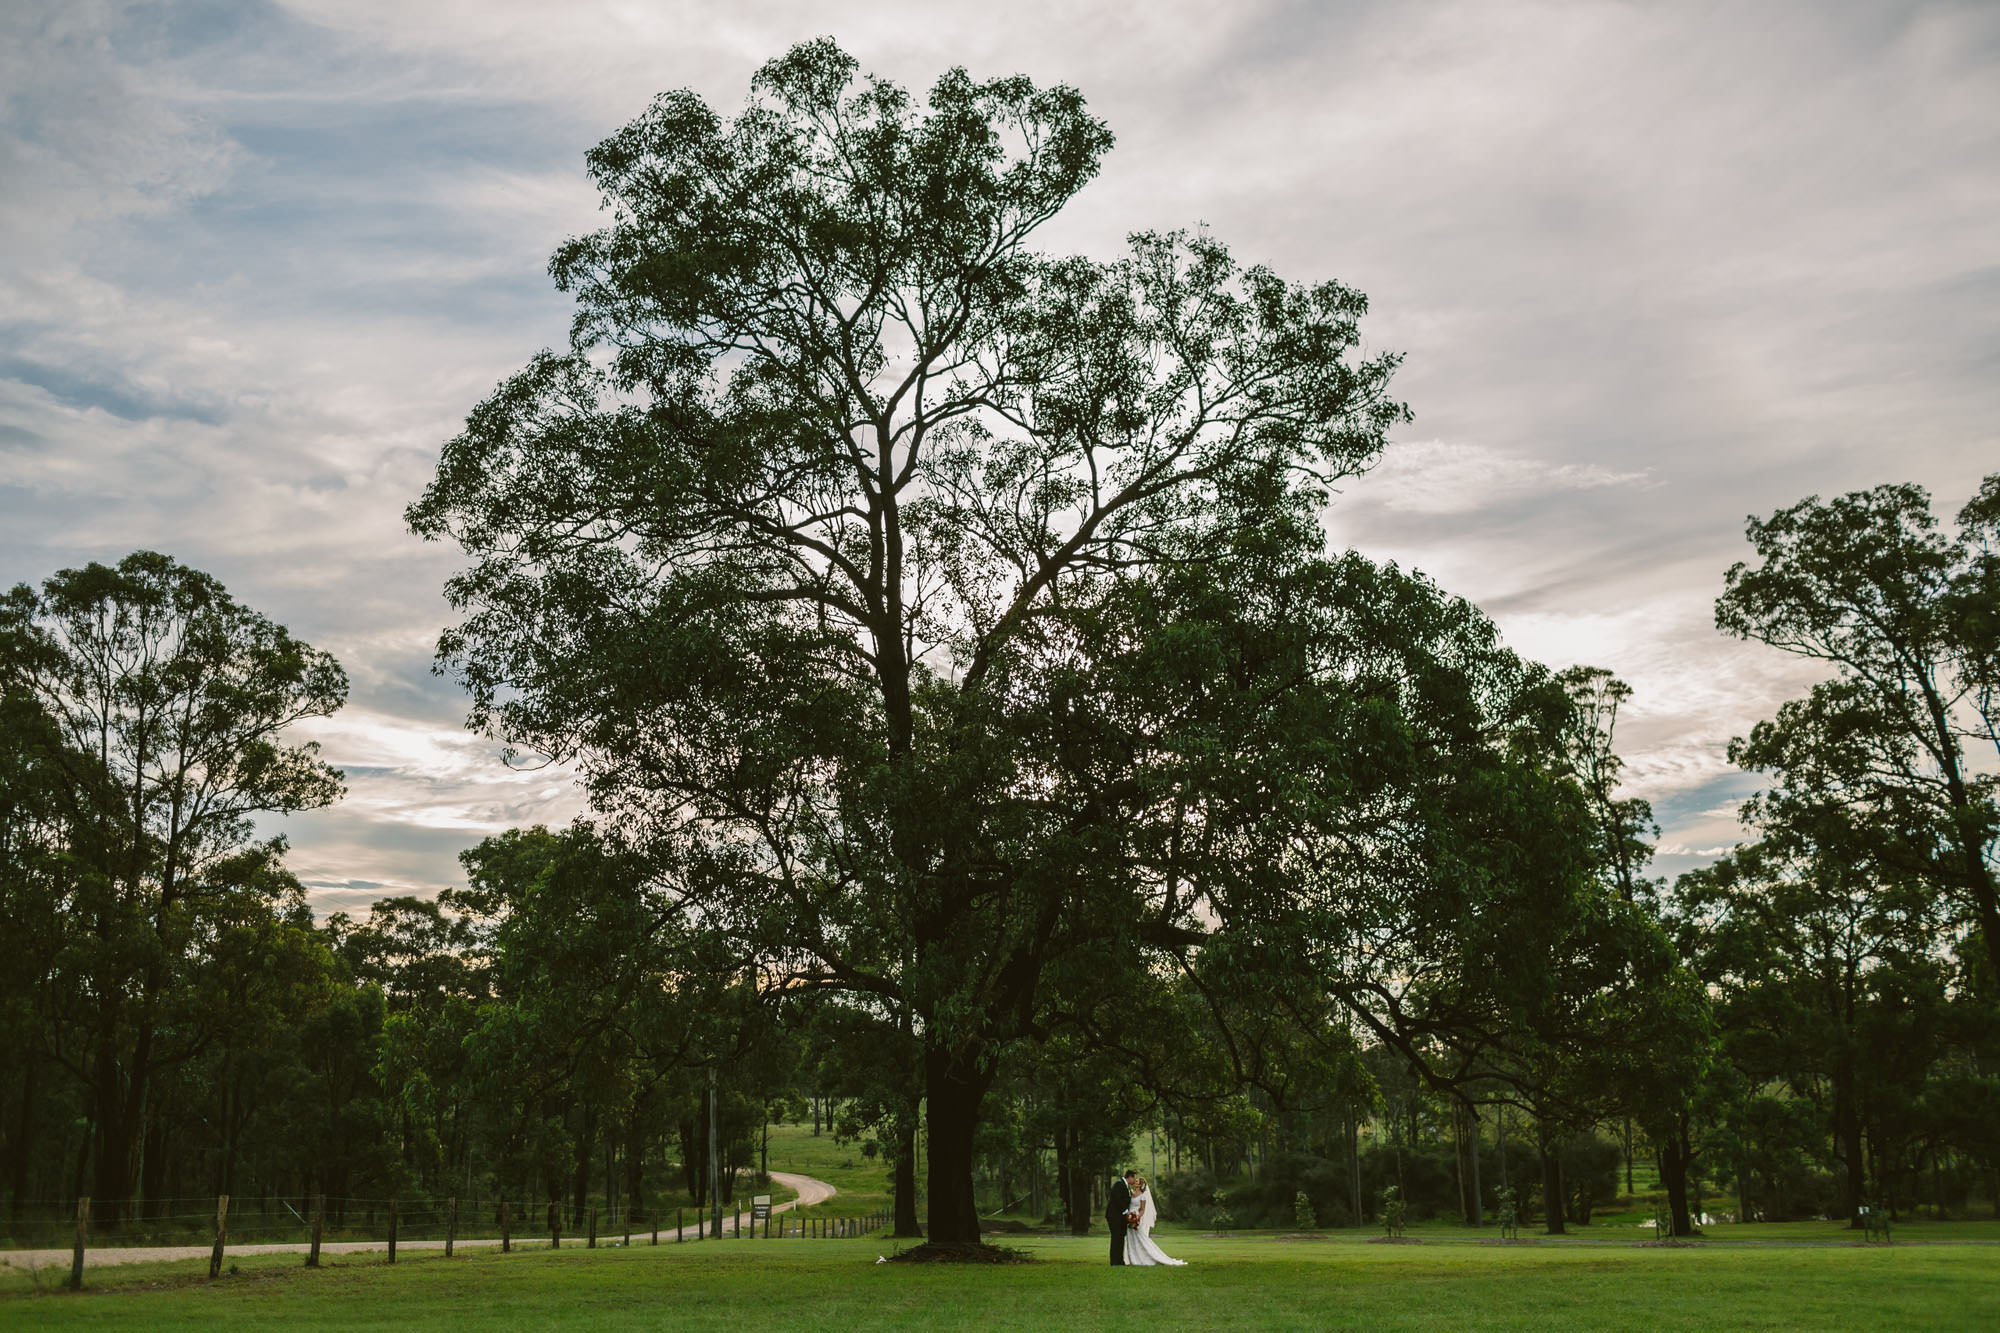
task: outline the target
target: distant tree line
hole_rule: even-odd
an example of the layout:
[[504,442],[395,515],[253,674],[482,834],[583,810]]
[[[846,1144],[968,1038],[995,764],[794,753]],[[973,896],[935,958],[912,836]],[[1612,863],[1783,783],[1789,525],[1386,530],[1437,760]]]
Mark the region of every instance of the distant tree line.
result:
[[[1761,562],[1732,569],[1717,615],[1723,627],[1829,660],[1830,677],[1732,749],[1772,781],[1743,812],[1755,839],[1673,884],[1649,877],[1651,811],[1620,797],[1613,731],[1629,690],[1602,670],[1523,674],[1548,712],[1538,741],[1516,712],[1487,791],[1451,794],[1485,815],[1450,892],[1416,874],[1355,896],[1280,877],[1259,926],[1155,987],[1133,980],[1166,956],[1139,933],[1044,984],[1035,1030],[1006,1048],[985,1101],[971,1165],[976,1207],[1087,1228],[1104,1179],[1139,1150],[1162,1177],[1167,1216],[1208,1223],[1220,1195],[1236,1225],[1285,1225],[1303,1189],[1322,1226],[1373,1220],[1390,1184],[1415,1214],[1492,1221],[1507,1198],[1555,1231],[1631,1194],[1635,1159],[1655,1167],[1679,1228],[1714,1210],[1753,1218],[1852,1217],[1863,1202],[1951,1217],[2000,1195],[2000,1030],[1978,873],[1994,864],[1995,477],[1942,537],[1921,490],[1899,486],[1795,506],[1751,527]],[[646,1211],[707,1205],[711,1077],[727,1204],[739,1173],[761,1170],[759,1129],[788,1119],[866,1146],[913,1233],[923,1190],[921,1042],[896,1011],[815,986],[703,917],[685,884],[596,824],[506,832],[466,852],[463,887],[316,921],[277,844],[251,837],[250,813],[309,808],[338,798],[339,776],[283,730],[342,702],[341,670],[196,572],[146,552],[7,595],[0,787],[0,927],[6,931],[0,1187],[17,1219],[92,1193],[104,1224],[143,1223],[192,1194],[468,1198]],[[1402,872],[1394,847],[1372,844],[1373,875]]]

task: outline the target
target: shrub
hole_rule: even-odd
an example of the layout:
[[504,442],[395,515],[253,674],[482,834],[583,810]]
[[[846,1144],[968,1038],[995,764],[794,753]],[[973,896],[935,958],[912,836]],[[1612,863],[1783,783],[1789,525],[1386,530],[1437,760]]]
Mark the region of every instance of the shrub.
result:
[[1212,1192],[1211,1201],[1210,1226],[1216,1233],[1224,1233],[1235,1225],[1235,1221],[1228,1209],[1223,1191],[1218,1188]]

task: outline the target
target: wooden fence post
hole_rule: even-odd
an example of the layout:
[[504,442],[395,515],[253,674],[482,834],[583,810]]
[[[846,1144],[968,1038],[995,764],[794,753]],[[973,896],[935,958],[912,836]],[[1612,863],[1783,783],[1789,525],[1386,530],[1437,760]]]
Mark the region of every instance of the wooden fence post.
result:
[[210,1258],[209,1275],[211,1281],[219,1276],[223,1259],[226,1236],[226,1223],[229,1200],[229,1196],[225,1194],[217,1196],[214,1239]]
[[317,1269],[320,1265],[320,1256],[323,1232],[325,1195],[317,1193],[314,1197],[310,1249],[305,1267]]
[[676,1217],[675,1240],[677,1244],[684,1242],[684,1209],[677,1208]]
[[445,1257],[450,1259],[454,1253],[455,1235],[457,1215],[457,1201],[455,1196],[450,1196],[447,1201],[446,1222]]
[[72,1269],[67,1285],[74,1290],[82,1287],[90,1206],[90,1196],[79,1196],[77,1206]]
[[624,1235],[624,1247],[629,1248],[631,1244],[631,1211],[628,1207],[623,1213]]
[[651,1227],[651,1245],[657,1246],[659,1239],[659,1216],[657,1210],[653,1210],[650,1217]]
[[501,1248],[503,1254],[511,1252],[511,1239],[509,1205],[506,1201],[502,1200],[499,1205],[499,1221],[501,1233]]
[[587,1241],[586,1248],[593,1250],[596,1246],[598,1217],[598,1209],[592,1208],[588,1211],[587,1222]]
[[398,1202],[393,1198],[389,1200],[388,1219],[387,1262],[392,1265],[396,1262],[399,1216]]
[[558,1205],[552,1202],[548,1206],[548,1221],[551,1233],[551,1249],[559,1249],[561,1241],[561,1220]]

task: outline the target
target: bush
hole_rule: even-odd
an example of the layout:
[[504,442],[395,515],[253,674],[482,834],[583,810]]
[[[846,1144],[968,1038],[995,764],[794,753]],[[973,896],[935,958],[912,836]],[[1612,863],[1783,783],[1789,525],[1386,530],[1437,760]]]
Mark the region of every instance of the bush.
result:
[[1194,1168],[1175,1175],[1163,1177],[1154,1183],[1154,1197],[1160,1220],[1200,1225],[1206,1222],[1217,1185],[1205,1169]]
[[1226,1232],[1235,1225],[1235,1220],[1226,1206],[1224,1191],[1217,1189],[1212,1192],[1209,1223],[1212,1230],[1218,1233]]
[[1315,1230],[1318,1224],[1311,1200],[1303,1189],[1296,1194],[1294,1208],[1294,1225],[1297,1230],[1307,1232]]
[[1388,1185],[1381,1191],[1381,1210],[1385,1227],[1389,1235],[1402,1236],[1408,1219],[1408,1208],[1397,1185]]

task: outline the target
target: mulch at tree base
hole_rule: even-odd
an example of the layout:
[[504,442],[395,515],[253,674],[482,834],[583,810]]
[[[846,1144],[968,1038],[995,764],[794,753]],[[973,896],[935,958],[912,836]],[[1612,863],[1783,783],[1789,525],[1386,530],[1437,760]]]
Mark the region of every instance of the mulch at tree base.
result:
[[1404,1244],[1413,1245],[1422,1243],[1419,1238],[1403,1236],[1380,1236],[1370,1238],[1368,1243],[1379,1244]]
[[1025,1252],[1007,1247],[966,1243],[925,1243],[892,1256],[889,1261],[895,1263],[1032,1264],[1040,1261]]

